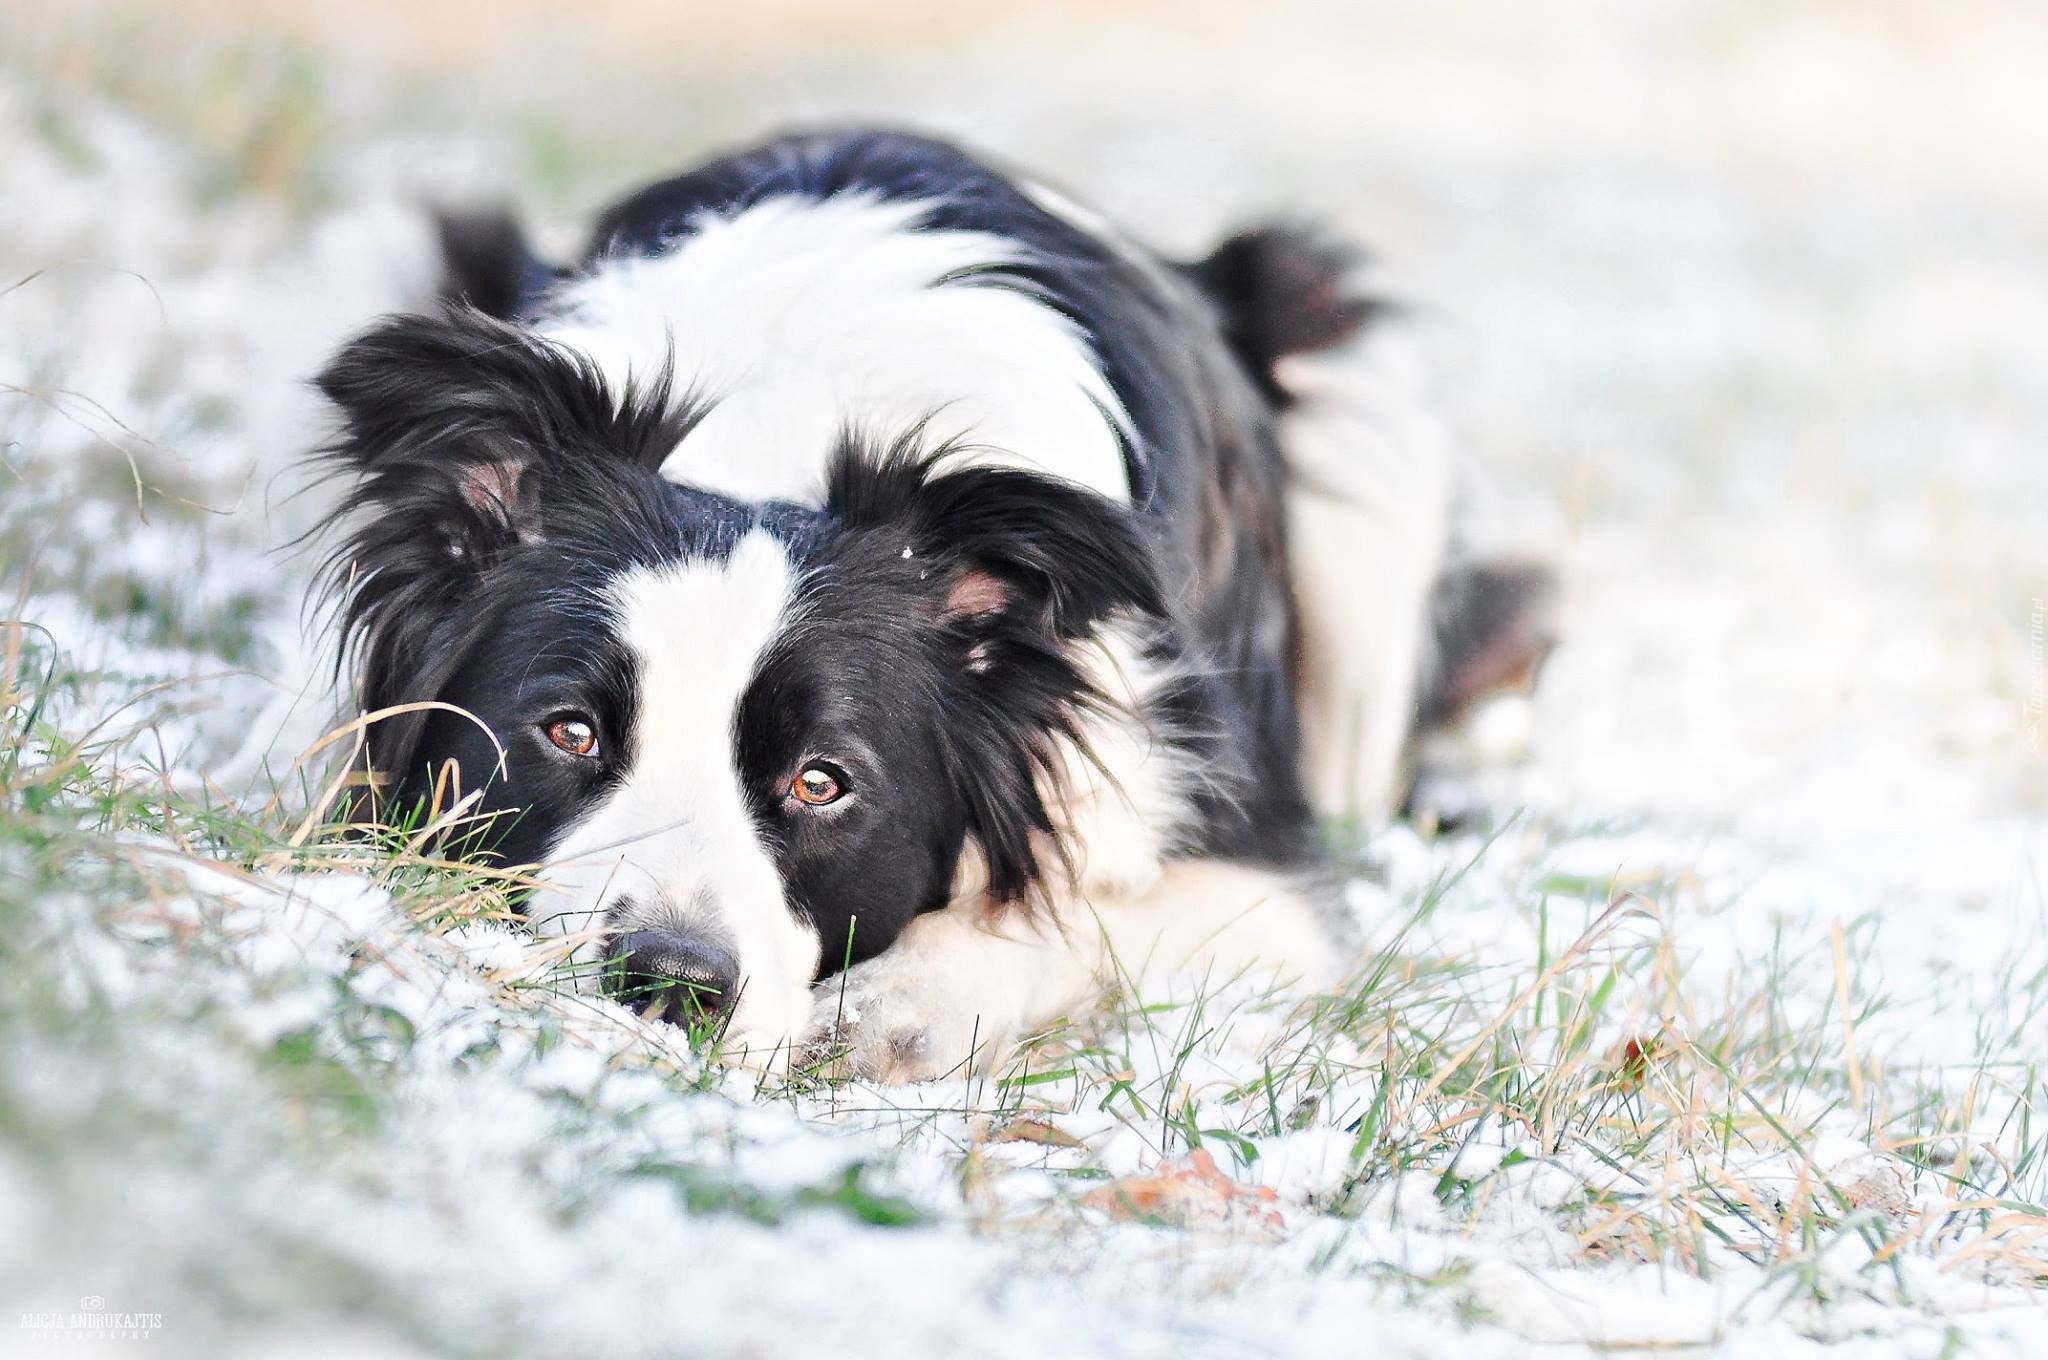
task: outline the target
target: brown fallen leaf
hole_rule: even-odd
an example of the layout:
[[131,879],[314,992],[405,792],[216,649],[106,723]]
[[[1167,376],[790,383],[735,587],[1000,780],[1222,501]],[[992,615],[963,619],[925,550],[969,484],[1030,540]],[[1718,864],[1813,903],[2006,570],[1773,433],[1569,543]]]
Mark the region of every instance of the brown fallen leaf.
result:
[[1247,1186],[1232,1180],[1219,1169],[1208,1152],[1198,1149],[1179,1161],[1162,1164],[1153,1174],[1122,1178],[1088,1193],[1081,1203],[1120,1219],[1162,1221],[1183,1227],[1247,1216],[1269,1228],[1284,1228],[1285,1222],[1277,1207],[1277,1196],[1271,1188]]
[[1618,1085],[1625,1091],[1634,1092],[1641,1089],[1654,1067],[1672,1056],[1672,1047],[1660,1034],[1645,1038],[1632,1036],[1621,1042],[1609,1055],[1609,1060],[1615,1068]]
[[989,1135],[988,1141],[996,1143],[1015,1142],[1062,1148],[1074,1148],[1082,1145],[1079,1139],[1047,1121],[1030,1118],[1017,1118],[1009,1121]]

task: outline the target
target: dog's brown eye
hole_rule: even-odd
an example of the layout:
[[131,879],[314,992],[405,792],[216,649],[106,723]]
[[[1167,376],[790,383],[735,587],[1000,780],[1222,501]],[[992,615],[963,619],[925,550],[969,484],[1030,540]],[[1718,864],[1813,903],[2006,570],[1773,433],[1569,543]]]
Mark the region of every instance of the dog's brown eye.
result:
[[596,730],[592,723],[582,717],[568,716],[553,720],[545,727],[545,733],[552,744],[563,751],[576,756],[590,756],[596,753],[598,742]]
[[798,773],[792,783],[790,793],[799,802],[808,806],[824,806],[837,800],[844,795],[844,788],[840,779],[830,767],[815,764],[807,766]]

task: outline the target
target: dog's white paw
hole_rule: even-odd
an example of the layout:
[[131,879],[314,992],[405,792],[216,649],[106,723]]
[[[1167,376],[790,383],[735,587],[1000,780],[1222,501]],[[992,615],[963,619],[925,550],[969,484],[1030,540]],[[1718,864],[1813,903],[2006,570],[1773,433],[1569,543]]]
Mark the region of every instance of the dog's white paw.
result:
[[981,1065],[1004,1036],[988,1032],[972,999],[958,994],[958,980],[937,975],[918,954],[886,953],[816,985],[810,1019],[795,1048],[794,1066],[826,1075],[881,1082],[912,1082],[964,1076]]

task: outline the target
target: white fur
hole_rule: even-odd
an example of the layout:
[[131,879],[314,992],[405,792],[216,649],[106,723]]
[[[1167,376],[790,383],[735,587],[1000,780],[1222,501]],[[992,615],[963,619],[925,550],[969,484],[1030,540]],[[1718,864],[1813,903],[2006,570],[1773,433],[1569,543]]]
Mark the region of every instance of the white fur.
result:
[[[828,456],[848,427],[888,439],[930,416],[933,441],[957,436],[981,446],[975,457],[1061,476],[1121,501],[1129,492],[1118,427],[1127,419],[1083,337],[1069,320],[1024,292],[992,282],[1024,259],[1018,244],[984,233],[916,230],[927,206],[850,193],[827,199],[771,198],[729,217],[706,216],[673,251],[653,258],[619,257],[560,290],[536,328],[542,335],[590,355],[613,381],[650,373],[672,354],[679,390],[716,404],[671,456],[663,471],[675,480],[745,498],[817,503]],[[940,281],[977,273],[991,275],[988,283]]]
[[1179,846],[1194,816],[1193,796],[1205,776],[1194,757],[1153,729],[1142,716],[1149,702],[1177,678],[1174,667],[1147,659],[1143,633],[1126,623],[1104,625],[1082,657],[1083,669],[1110,705],[1083,721],[1087,755],[1063,745],[1060,753],[1066,798],[1055,814],[1075,857],[1075,875],[1084,892],[1131,896],[1149,889],[1159,878],[1164,858]]
[[1145,891],[1126,895],[1063,893],[1046,921],[1010,913],[991,919],[979,899],[966,898],[913,922],[889,950],[816,987],[809,1026],[797,1052],[810,1061],[838,1054],[851,1075],[881,1081],[911,1081],[997,1068],[1019,1038],[1094,1001],[1106,989],[1126,983],[1140,990],[1189,969],[1221,981],[1248,974],[1278,984],[1318,986],[1333,982],[1338,970],[1327,931],[1309,902],[1283,874],[1217,860],[1173,860]]
[[[664,465],[669,478],[745,497],[817,502],[829,454],[848,427],[888,439],[930,415],[929,440],[958,435],[976,445],[958,460],[1020,467],[1061,476],[1122,502],[1129,493],[1119,429],[1127,420],[1082,334],[1059,313],[1014,289],[938,280],[1013,266],[1024,259],[1017,243],[981,233],[917,230],[927,207],[853,192],[829,199],[774,198],[726,218],[708,216],[668,255],[613,260],[560,293],[538,330],[591,356],[615,382],[650,373],[672,353],[680,388],[716,403]],[[1072,798],[1065,816],[1092,882],[1128,889],[1149,885],[1188,812],[1184,788],[1192,779],[1135,714],[1166,677],[1142,660],[1141,638],[1112,629],[1088,659],[1093,675],[1122,711],[1088,723],[1094,762],[1067,753]]]
[[1319,814],[1375,822],[1392,814],[1404,744],[1414,718],[1417,686],[1426,658],[1428,597],[1446,549],[1452,469],[1451,440],[1425,400],[1423,370],[1409,338],[1397,327],[1377,323],[1343,348],[1285,359],[1278,376],[1296,402],[1282,419],[1281,442],[1292,476],[1287,503],[1290,564],[1299,616],[1302,668],[1299,694],[1305,783]]
[[794,573],[779,543],[762,531],[745,535],[726,562],[696,560],[657,570],[638,569],[612,588],[625,638],[639,659],[640,699],[630,770],[604,802],[570,831],[541,876],[547,887],[531,911],[537,929],[547,933],[661,928],[708,935],[731,945],[743,977],[741,993],[726,1034],[729,1049],[770,1055],[804,1016],[821,949],[816,932],[790,912],[774,860],[758,835],[739,781],[732,741],[736,709],[765,647],[787,624]]
[[[672,355],[680,391],[713,402],[710,413],[668,458],[666,477],[742,497],[818,502],[828,457],[849,427],[887,439],[928,417],[927,440],[971,440],[960,460],[1019,467],[1066,478],[1121,502],[1129,497],[1121,434],[1128,421],[1083,337],[1065,317],[1016,289],[939,280],[980,272],[996,275],[1024,259],[1015,243],[981,233],[917,231],[925,207],[850,194],[826,200],[774,198],[727,218],[708,217],[672,253],[614,260],[562,291],[536,329],[549,338],[588,354],[615,383],[650,374]],[[1077,855],[1078,882],[1090,893],[1131,896],[1150,891],[1181,836],[1198,773],[1138,717],[1145,700],[1171,677],[1143,658],[1143,639],[1128,629],[1109,629],[1085,659],[1093,677],[1116,704],[1086,724],[1092,760],[1063,751],[1070,797],[1055,813]],[[743,956],[748,996],[728,1038],[762,1034],[770,1010],[756,999],[755,965]],[[978,878],[978,856],[965,856],[958,886],[970,896]]]
[[[713,405],[663,466],[669,478],[744,498],[818,503],[828,457],[848,428],[888,438],[929,417],[927,438],[971,441],[970,458],[1061,476],[1122,502],[1129,495],[1121,438],[1129,423],[1083,337],[1066,318],[1016,288],[940,281],[980,273],[995,281],[1022,260],[1017,244],[979,233],[918,231],[925,208],[853,193],[826,200],[774,198],[727,217],[707,217],[669,254],[609,260],[559,293],[537,330],[590,356],[615,383],[674,364],[678,389]],[[1201,774],[1136,716],[1168,675],[1143,658],[1142,637],[1113,627],[1099,639],[1087,663],[1115,706],[1087,724],[1092,761],[1064,752],[1070,797],[1055,814],[1077,856],[1075,881],[1057,887],[1052,929],[1016,917],[991,925],[966,855],[955,906],[917,920],[893,947],[847,974],[843,995],[861,1012],[856,1068],[890,1076],[936,1076],[980,1039],[986,1054],[1086,997],[1113,973],[1206,959],[1229,971],[1262,959],[1299,978],[1327,958],[1327,937],[1304,902],[1271,874],[1203,861],[1172,861]],[[1285,432],[1290,457],[1313,485],[1291,505],[1312,687],[1307,718],[1317,792],[1359,796],[1377,810],[1389,801],[1419,658],[1423,601],[1442,545],[1441,461],[1397,423],[1413,405],[1380,362],[1343,354],[1289,373],[1301,401]],[[593,861],[572,873],[586,911],[607,875],[638,874],[686,911],[702,885],[727,931],[748,931],[739,958],[749,980],[728,1038],[772,1048],[804,1015],[793,981],[816,965],[818,941],[791,917],[738,802],[727,733],[744,674],[787,600],[787,567],[778,554],[747,604],[739,564],[641,587],[634,634],[656,668],[680,680],[645,690],[664,754],[642,772],[564,846]],[[806,1040],[816,1043],[843,993],[838,978],[821,985]],[[720,639],[715,650],[657,643],[688,617],[690,637]],[[682,828],[648,824],[660,806],[691,809]],[[1364,732],[1343,737],[1340,715],[1363,705]],[[623,856],[611,845],[622,836],[650,844]],[[1365,770],[1365,788],[1352,789],[1337,771]],[[714,598],[723,623],[701,625]]]

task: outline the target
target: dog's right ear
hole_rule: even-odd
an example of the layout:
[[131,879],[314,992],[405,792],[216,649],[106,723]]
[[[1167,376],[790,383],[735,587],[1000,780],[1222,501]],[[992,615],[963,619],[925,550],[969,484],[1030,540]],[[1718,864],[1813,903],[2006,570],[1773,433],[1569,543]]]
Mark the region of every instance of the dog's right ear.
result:
[[[322,452],[338,474],[351,483],[332,516],[333,549],[323,572],[325,588],[338,607],[339,664],[351,676],[360,708],[371,711],[437,698],[465,654],[458,626],[483,574],[509,547],[542,533],[537,483],[552,446],[535,406],[542,393],[576,392],[560,357],[540,351],[521,331],[459,305],[436,315],[398,315],[381,319],[343,348],[316,378],[335,410],[340,429]],[[416,712],[375,724],[366,732],[370,769],[401,777],[409,773],[426,714]]]
[[488,564],[504,547],[543,536],[547,488],[563,471],[620,463],[655,469],[687,431],[690,413],[674,406],[666,372],[616,397],[590,360],[466,305],[452,305],[437,315],[398,315],[382,319],[342,349],[316,380],[341,417],[341,431],[325,453],[356,480],[352,508],[375,511],[376,523],[360,526],[358,548],[375,548],[359,566],[384,571],[421,552],[472,571]]
[[339,351],[316,381],[340,417],[341,430],[325,454],[356,482],[351,504],[358,513],[356,568],[383,572],[402,569],[409,557],[428,556],[439,566],[481,567],[502,547],[537,532],[526,479],[548,446],[536,441],[530,391],[551,388],[559,361],[537,351],[521,333],[470,308],[451,308],[440,316],[403,315],[384,318]]

